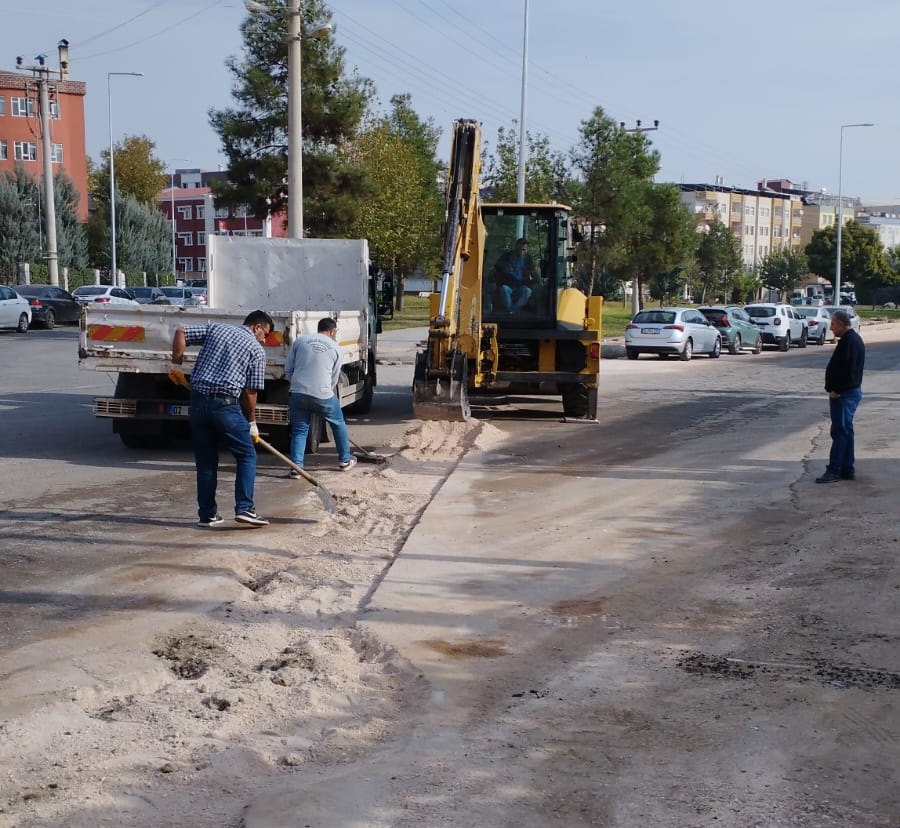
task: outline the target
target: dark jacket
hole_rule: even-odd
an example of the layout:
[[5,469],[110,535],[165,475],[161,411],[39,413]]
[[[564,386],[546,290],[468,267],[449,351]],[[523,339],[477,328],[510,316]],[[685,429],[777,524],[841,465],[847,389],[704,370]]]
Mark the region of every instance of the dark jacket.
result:
[[841,393],[860,387],[862,382],[865,358],[865,346],[859,334],[850,329],[840,337],[826,368],[825,379],[825,391]]

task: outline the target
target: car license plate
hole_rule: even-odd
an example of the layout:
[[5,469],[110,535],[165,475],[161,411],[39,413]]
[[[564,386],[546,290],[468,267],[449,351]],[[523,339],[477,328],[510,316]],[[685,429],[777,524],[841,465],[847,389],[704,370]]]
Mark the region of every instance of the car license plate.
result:
[[173,404],[168,406],[168,415],[175,417],[189,417],[189,405]]
[[642,328],[641,331],[642,334],[647,334],[654,335],[659,333],[659,329],[653,328]]

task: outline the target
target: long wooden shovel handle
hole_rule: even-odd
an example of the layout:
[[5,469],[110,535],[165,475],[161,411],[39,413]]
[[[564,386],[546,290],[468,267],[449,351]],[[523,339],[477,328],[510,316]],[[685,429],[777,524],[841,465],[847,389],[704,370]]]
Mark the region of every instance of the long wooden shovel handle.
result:
[[335,513],[337,506],[334,496],[319,481],[260,436],[256,442],[299,474],[316,489],[317,494],[325,507],[330,513]]

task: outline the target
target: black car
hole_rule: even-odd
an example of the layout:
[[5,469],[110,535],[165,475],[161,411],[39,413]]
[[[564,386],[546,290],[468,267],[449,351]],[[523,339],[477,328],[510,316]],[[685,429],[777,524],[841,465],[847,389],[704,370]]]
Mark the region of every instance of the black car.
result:
[[31,285],[16,285],[16,291],[28,301],[32,311],[32,325],[39,324],[49,329],[54,328],[57,323],[79,323],[81,311],[81,305],[70,293],[63,289],[52,285],[29,284]]

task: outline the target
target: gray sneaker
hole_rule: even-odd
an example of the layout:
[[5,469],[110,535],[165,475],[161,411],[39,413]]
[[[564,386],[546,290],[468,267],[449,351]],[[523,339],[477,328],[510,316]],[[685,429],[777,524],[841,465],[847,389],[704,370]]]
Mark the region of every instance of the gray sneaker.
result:
[[349,460],[340,463],[340,467],[341,471],[348,471],[356,465],[358,461],[355,456],[351,456]]
[[216,514],[211,517],[198,520],[197,526],[203,528],[210,528],[223,524],[225,519],[218,514]]
[[239,522],[254,526],[264,526],[269,524],[269,521],[257,513],[255,509],[249,509],[235,515],[235,520]]

